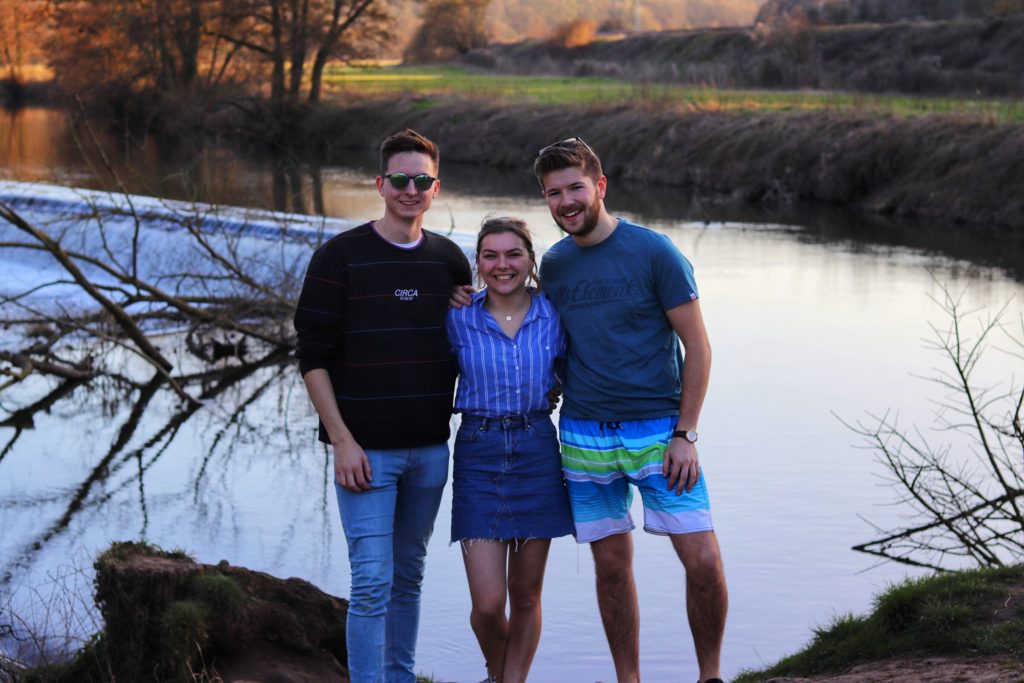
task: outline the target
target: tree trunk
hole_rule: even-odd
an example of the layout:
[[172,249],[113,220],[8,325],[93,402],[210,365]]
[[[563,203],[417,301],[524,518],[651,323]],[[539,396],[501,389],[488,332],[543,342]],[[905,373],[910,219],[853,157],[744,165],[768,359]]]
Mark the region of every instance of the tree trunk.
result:
[[279,0],[271,0],[271,15],[272,45],[270,52],[270,57],[272,61],[271,92],[271,106],[276,111],[280,111],[284,101],[285,89],[285,57],[282,36],[282,14]]
[[291,0],[291,58],[289,79],[288,100],[293,103],[298,101],[302,83],[307,50],[307,41],[309,28],[308,21],[309,0]]
[[312,68],[310,78],[310,85],[308,99],[309,104],[315,104],[319,102],[320,97],[322,76],[327,60],[327,53],[322,45],[317,51]]
[[353,0],[343,20],[342,7],[345,0],[334,0],[333,2],[330,28],[321,43],[316,53],[310,79],[310,89],[307,102],[314,104],[320,100],[322,76],[325,66],[339,40],[345,31],[362,15],[365,10],[373,4],[374,0]]

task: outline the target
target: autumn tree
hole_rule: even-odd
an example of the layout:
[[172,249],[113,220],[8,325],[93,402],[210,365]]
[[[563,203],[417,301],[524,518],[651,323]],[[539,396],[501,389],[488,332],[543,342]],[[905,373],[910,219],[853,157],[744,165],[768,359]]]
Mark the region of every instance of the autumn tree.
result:
[[411,40],[404,53],[404,61],[411,63],[421,63],[448,60],[464,54],[475,48],[487,45],[490,37],[487,26],[486,13],[491,0],[431,0],[425,8],[423,21]]
[[135,94],[152,91],[185,98],[229,82],[239,82],[252,73],[269,76],[270,96],[274,108],[299,101],[308,82],[308,100],[319,101],[324,70],[330,59],[354,55],[368,44],[386,37],[388,15],[384,3],[373,0],[52,0],[52,16],[55,33],[50,45],[52,65],[66,91],[80,93],[112,91]]
[[13,83],[23,83],[26,79],[26,67],[42,62],[42,44],[45,38],[45,4],[40,0],[0,0],[0,70],[5,78]]
[[307,75],[309,82],[307,100],[313,104],[321,98],[323,72],[329,60],[342,56],[352,56],[364,45],[367,38],[380,40],[387,38],[386,25],[389,15],[385,6],[373,0],[233,0],[226,9],[232,19],[233,30],[220,32],[216,36],[246,51],[249,57],[261,60],[270,69],[270,99],[275,107],[299,102]]
[[171,95],[191,95],[201,87],[214,87],[230,74],[229,69],[238,47],[226,44],[215,36],[231,29],[234,16],[224,11],[223,0],[52,0],[51,8],[54,31],[49,46],[52,67],[65,90],[79,94],[101,91],[141,92],[154,91]]

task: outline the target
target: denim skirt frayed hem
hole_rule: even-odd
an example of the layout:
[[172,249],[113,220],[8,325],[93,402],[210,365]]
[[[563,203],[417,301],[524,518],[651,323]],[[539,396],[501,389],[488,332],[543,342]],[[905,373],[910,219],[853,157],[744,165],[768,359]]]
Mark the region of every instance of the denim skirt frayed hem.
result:
[[503,540],[562,537],[574,532],[567,490],[562,472],[558,439],[554,424],[546,413],[506,418],[489,418],[464,414],[455,441],[454,452],[451,542],[490,539]]

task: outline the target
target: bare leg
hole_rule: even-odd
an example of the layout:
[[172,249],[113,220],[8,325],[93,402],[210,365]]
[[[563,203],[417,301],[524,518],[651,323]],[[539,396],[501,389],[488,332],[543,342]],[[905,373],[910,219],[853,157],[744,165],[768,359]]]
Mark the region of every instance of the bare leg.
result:
[[636,587],[632,569],[633,545],[631,533],[621,533],[590,543],[595,562],[597,597],[602,620],[616,670],[618,683],[635,683],[640,680],[639,665],[639,611]]
[[712,531],[671,536],[673,545],[686,571],[686,595],[687,613],[699,667],[701,681],[711,678],[720,677],[720,659],[728,602],[727,589],[720,552],[716,537]]
[[526,679],[539,643],[542,623],[541,594],[546,563],[550,546],[550,539],[533,539],[519,542],[518,550],[510,550],[508,566],[509,623],[508,639],[504,660],[504,683],[522,683]]
[[506,565],[509,545],[503,541],[474,539],[462,542],[464,562],[468,579],[472,603],[470,622],[486,661],[488,675],[503,681],[503,664],[508,641],[509,625],[505,612],[507,588],[506,579]]

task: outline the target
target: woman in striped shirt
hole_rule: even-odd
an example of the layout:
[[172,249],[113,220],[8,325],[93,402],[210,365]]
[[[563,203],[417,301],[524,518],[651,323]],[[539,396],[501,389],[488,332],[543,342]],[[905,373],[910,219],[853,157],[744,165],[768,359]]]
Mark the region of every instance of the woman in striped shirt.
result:
[[562,471],[550,396],[558,387],[555,369],[564,362],[567,341],[554,307],[540,291],[528,285],[536,279],[536,260],[529,231],[521,218],[491,218],[484,221],[477,240],[476,265],[484,289],[474,294],[471,305],[449,311],[446,328],[461,369],[454,410],[463,414],[454,449],[452,543],[460,541],[472,600],[471,624],[485,658],[489,681],[524,682],[540,639],[543,577],[551,539],[574,532]]

